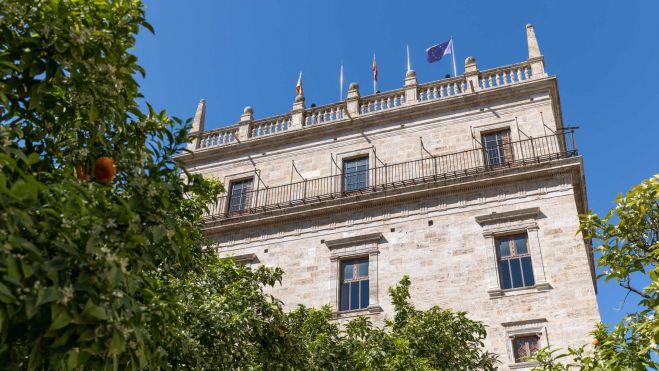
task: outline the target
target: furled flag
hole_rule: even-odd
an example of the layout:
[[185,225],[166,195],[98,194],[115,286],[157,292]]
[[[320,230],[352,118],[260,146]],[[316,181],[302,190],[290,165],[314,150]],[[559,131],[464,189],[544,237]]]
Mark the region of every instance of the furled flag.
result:
[[427,61],[430,63],[441,60],[445,55],[453,53],[453,46],[452,39],[448,40],[448,41],[438,44],[426,49],[427,55]]
[[298,81],[296,87],[296,91],[298,95],[303,95],[302,78],[302,72],[300,72]]
[[373,75],[373,88],[374,94],[378,93],[377,85],[378,77],[378,71],[376,62],[375,53],[374,55],[372,67]]

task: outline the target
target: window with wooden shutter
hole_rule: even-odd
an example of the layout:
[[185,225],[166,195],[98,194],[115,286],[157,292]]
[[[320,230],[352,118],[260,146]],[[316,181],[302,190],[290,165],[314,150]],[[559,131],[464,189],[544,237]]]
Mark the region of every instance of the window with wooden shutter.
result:
[[508,164],[514,160],[510,137],[510,129],[487,133],[482,135],[482,143],[484,152],[485,162],[488,167],[496,167]]

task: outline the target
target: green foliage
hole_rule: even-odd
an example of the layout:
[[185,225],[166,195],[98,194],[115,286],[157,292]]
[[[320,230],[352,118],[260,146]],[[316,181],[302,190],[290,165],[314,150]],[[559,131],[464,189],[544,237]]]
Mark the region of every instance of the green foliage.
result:
[[[0,364],[17,369],[95,369],[180,368],[186,365],[199,367],[226,356],[224,364],[260,363],[283,319],[279,304],[261,291],[263,285],[272,285],[282,276],[280,271],[263,269],[253,272],[217,258],[200,233],[205,205],[223,190],[221,184],[185,173],[173,156],[187,146],[189,125],[155,110],[139,111],[139,88],[133,76],[142,71],[130,51],[140,27],[148,28],[140,1],[51,0],[35,1],[7,0],[0,2],[0,121],[0,351]],[[92,175],[94,160],[102,156],[112,157],[118,170],[116,180],[109,185],[77,179],[75,168]]]
[[387,321],[382,328],[373,326],[367,318],[359,317],[347,323],[343,331],[339,330],[339,325],[330,322],[332,314],[327,306],[319,310],[300,307],[290,314],[291,329],[296,330],[296,336],[302,339],[298,343],[307,344],[301,359],[306,361],[300,369],[315,370],[475,370],[494,370],[497,363],[496,356],[483,350],[483,344],[486,334],[484,325],[476,321],[469,320],[463,311],[456,313],[449,310],[433,307],[426,311],[416,310],[410,301],[409,288],[411,283],[408,277],[404,277],[397,286],[390,288],[389,293],[395,308],[395,315],[393,321]]
[[[342,332],[332,320],[329,309],[300,309],[286,314],[280,302],[263,291],[281,281],[282,271],[263,267],[253,270],[219,258],[201,232],[205,207],[224,190],[220,183],[187,173],[174,156],[186,148],[190,124],[138,104],[141,97],[134,75],[144,72],[130,52],[141,27],[152,29],[145,20],[143,6],[139,0],[4,0],[0,2],[0,250],[0,366],[12,369],[338,369],[492,369],[496,358],[481,350],[485,332],[483,325],[460,314],[436,308],[418,312],[409,302],[409,279],[391,291],[397,317],[382,328],[373,327],[364,317],[350,322]],[[94,162],[101,157],[110,157],[117,166],[117,178],[109,183],[94,180]]]
[[[624,195],[618,195],[615,207],[602,218],[593,213],[580,216],[580,228],[588,238],[595,239],[602,243],[596,250],[601,254],[597,264],[605,271],[600,277],[607,281],[614,280],[639,298],[640,311],[628,316],[611,330],[607,329],[605,325],[599,324],[593,332],[595,347],[591,349],[585,345],[578,348],[567,349],[567,353],[546,349],[537,354],[536,359],[543,365],[538,369],[549,370],[566,370],[573,369],[596,370],[604,369],[619,370],[645,370],[649,368],[659,368],[657,360],[659,337],[659,322],[655,314],[659,306],[659,270],[657,266],[659,255],[659,174],[635,186]],[[643,290],[633,286],[631,278],[644,275],[649,279],[649,283]],[[562,365],[558,360],[569,360]]]

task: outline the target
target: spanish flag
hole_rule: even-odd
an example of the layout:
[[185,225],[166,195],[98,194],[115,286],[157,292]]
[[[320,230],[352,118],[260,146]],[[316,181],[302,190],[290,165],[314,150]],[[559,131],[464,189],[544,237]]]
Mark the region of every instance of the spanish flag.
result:
[[302,78],[302,72],[300,72],[298,81],[296,87],[296,91],[298,95],[303,95]]
[[378,80],[378,72],[377,67],[375,53],[374,55],[372,67],[373,75],[374,82]]

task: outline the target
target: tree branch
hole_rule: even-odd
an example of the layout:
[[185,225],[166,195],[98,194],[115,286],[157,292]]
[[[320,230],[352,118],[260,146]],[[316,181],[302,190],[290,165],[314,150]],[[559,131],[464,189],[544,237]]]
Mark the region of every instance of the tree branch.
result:
[[628,281],[620,281],[619,283],[622,287],[627,289],[632,292],[633,292],[646,299],[651,299],[651,297],[643,292],[631,286]]

